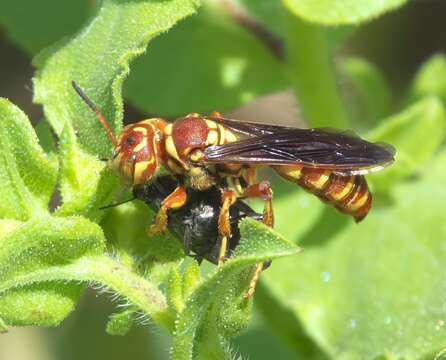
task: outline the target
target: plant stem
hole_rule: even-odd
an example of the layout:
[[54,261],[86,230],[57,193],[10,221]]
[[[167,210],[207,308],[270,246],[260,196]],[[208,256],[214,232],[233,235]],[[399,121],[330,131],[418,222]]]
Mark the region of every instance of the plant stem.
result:
[[146,316],[173,332],[173,318],[168,310],[166,301],[164,296],[154,284],[134,273],[129,269],[115,260],[105,255],[91,257],[84,257],[73,263],[63,266],[56,266],[26,274],[5,282],[0,285],[0,294],[14,288],[41,282],[56,281],[76,281],[99,284],[114,292],[130,303],[137,306]]
[[339,127],[347,127],[347,117],[343,107],[342,101],[338,91],[335,77],[330,59],[330,55],[327,41],[321,27],[317,25],[308,23],[302,20],[292,13],[288,13],[286,46],[289,65],[291,72],[291,76],[295,91],[306,122],[313,127],[322,127],[326,126]]

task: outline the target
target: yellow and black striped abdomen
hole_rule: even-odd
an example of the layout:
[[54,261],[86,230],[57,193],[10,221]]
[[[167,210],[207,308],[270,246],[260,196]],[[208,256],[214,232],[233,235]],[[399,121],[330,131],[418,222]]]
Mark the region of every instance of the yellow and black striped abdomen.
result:
[[323,202],[330,204],[343,213],[353,216],[356,222],[361,221],[367,214],[371,208],[372,200],[372,196],[369,190],[365,179],[363,175],[343,176],[334,173],[330,170],[297,166],[275,166],[274,168],[283,178],[296,183],[302,187],[307,191],[312,193],[319,197]]

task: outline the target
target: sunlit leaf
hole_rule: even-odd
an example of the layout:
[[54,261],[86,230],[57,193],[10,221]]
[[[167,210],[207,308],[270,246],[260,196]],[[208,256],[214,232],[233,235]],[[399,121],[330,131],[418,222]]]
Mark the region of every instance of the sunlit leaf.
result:
[[111,0],[104,0],[97,14],[85,28],[67,42],[58,44],[47,49],[35,61],[38,71],[34,79],[35,101],[44,105],[45,116],[58,136],[66,126],[72,126],[77,133],[80,144],[88,151],[106,157],[110,154],[110,144],[94,115],[81,101],[70,85],[74,79],[100,107],[113,129],[119,132],[122,122],[122,112],[121,85],[129,70],[129,62],[144,51],[147,44],[153,37],[167,30],[184,17],[193,13],[199,4],[199,0],[172,0],[159,2],[135,1],[118,2]]
[[[243,298],[250,277],[252,266],[259,262],[284,256],[296,254],[300,249],[274,233],[261,224],[252,220],[245,220],[241,225],[242,240],[233,257],[199,285],[187,300],[183,310],[177,319],[172,354],[175,359],[190,359],[196,351],[204,358],[208,356],[221,356],[225,351],[220,342],[224,342],[227,337],[236,334],[245,327],[249,318],[251,302]],[[200,348],[196,350],[194,344],[198,344]]]
[[[291,226],[278,226],[279,231],[303,244],[305,251],[298,262],[291,258],[277,260],[265,275],[267,286],[277,300],[294,315],[307,335],[332,358],[352,358],[373,359],[386,354],[392,358],[430,358],[444,346],[444,320],[446,316],[444,306],[445,274],[441,265],[445,259],[444,239],[446,230],[442,221],[446,196],[443,185],[446,180],[445,162],[446,155],[444,151],[431,162],[429,170],[421,179],[391,187],[392,205],[375,206],[363,222],[356,224],[349,219],[331,227],[325,225],[330,218],[327,214],[318,221],[310,221],[307,231]],[[301,211],[296,211],[294,197],[290,197],[282,205],[284,212],[293,213],[302,223],[308,220]],[[327,231],[321,231],[322,226],[327,227]],[[296,334],[296,342],[302,334]]]
[[326,25],[356,24],[373,19],[384,13],[394,9],[406,3],[406,0],[383,0],[379,1],[359,0],[346,0],[342,1],[322,0],[282,0],[284,5],[292,12],[308,21]]
[[0,98],[0,211],[0,217],[5,218],[25,220],[47,212],[49,200],[54,190],[57,176],[57,164],[54,157],[47,156],[39,145],[37,137],[25,114],[19,109],[7,100]]
[[159,37],[152,42],[148,54],[136,60],[128,80],[125,84],[125,95],[134,105],[148,113],[165,116],[176,116],[194,112],[208,113],[215,110],[224,111],[248,102],[263,94],[283,89],[287,86],[282,65],[266,47],[251,33],[237,24],[220,9],[208,6],[201,9],[196,16],[190,17],[166,34]]
[[438,149],[445,137],[446,125],[446,120],[444,108],[441,102],[437,98],[431,97],[419,101],[400,113],[383,120],[380,126],[372,131],[367,138],[376,141],[382,141],[393,145],[396,149],[395,163],[385,170],[370,176],[376,186],[381,189],[389,187],[393,183],[400,179],[415,174],[423,174],[430,165],[429,161]]

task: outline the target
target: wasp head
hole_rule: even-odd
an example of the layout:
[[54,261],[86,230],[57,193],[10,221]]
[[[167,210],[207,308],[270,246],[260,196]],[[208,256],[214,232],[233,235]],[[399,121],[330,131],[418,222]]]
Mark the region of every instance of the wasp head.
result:
[[155,176],[162,164],[163,158],[161,143],[162,141],[162,130],[164,126],[164,121],[160,119],[148,119],[125,127],[117,139],[117,141],[110,164],[113,169],[118,173],[123,181],[130,185],[137,185],[148,182]]
[[115,137],[107,121],[98,108],[94,103],[73,80],[72,86],[81,98],[90,108],[94,112],[114,147],[113,155],[110,161],[110,165],[120,176],[124,183],[131,185],[138,185],[150,181],[158,172],[165,159],[162,145],[163,137],[163,132],[166,125],[165,121],[159,118],[155,118],[144,120],[134,124],[126,126],[118,137]]

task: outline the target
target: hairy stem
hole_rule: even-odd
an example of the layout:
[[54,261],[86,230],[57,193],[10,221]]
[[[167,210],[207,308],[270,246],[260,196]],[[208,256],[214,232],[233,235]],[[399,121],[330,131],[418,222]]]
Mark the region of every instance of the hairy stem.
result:
[[84,257],[73,263],[67,265],[51,267],[22,275],[1,284],[0,289],[0,294],[9,290],[34,283],[52,281],[70,281],[91,282],[96,283],[116,293],[126,301],[137,306],[148,317],[169,330],[173,330],[173,320],[172,315],[168,312],[166,300],[163,294],[158,290],[156,286],[110,257],[102,255],[93,257]]

